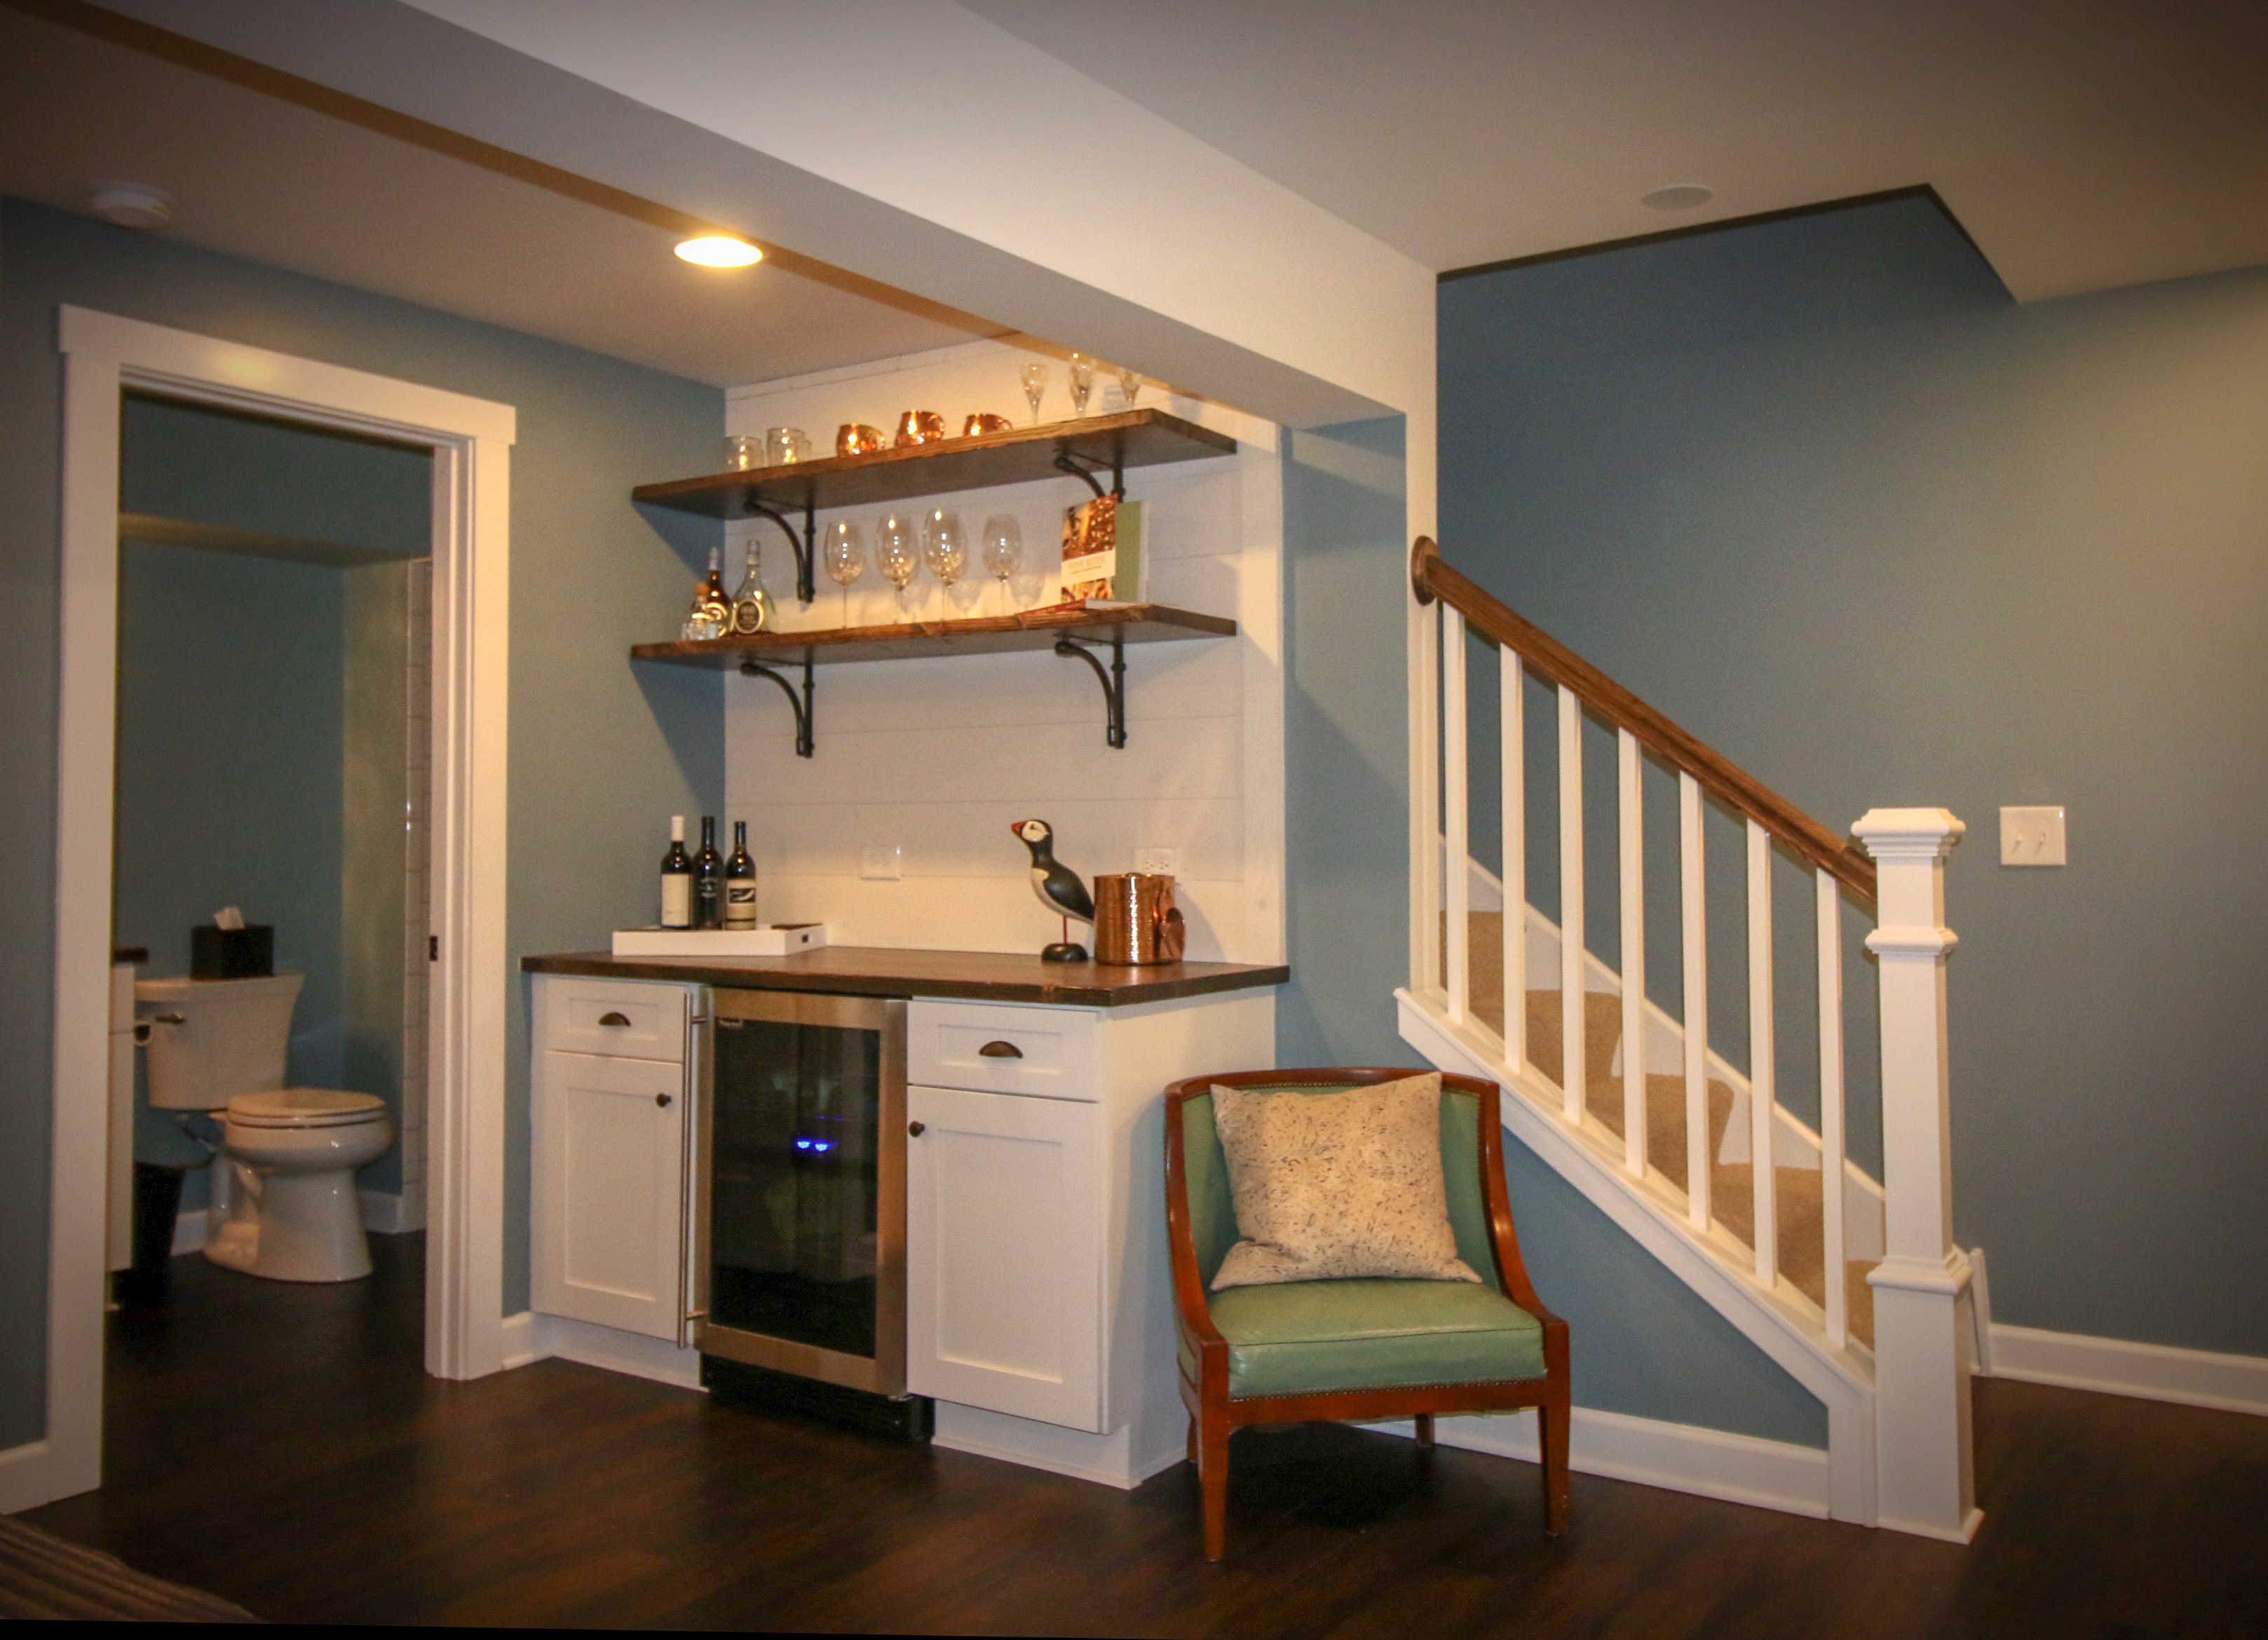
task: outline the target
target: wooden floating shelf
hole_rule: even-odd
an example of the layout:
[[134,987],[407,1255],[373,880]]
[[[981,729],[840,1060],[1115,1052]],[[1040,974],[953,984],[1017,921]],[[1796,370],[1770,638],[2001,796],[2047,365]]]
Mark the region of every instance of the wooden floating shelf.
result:
[[1006,616],[775,633],[702,641],[653,643],[632,647],[635,659],[719,669],[736,669],[745,662],[822,664],[1053,650],[1060,639],[1104,643],[1116,638],[1130,644],[1235,636],[1235,621],[1145,602],[1110,609],[1036,609]]
[[782,511],[831,510],[1060,477],[1059,458],[1069,457],[1101,473],[1215,458],[1237,452],[1234,438],[1154,408],[1139,408],[1122,413],[941,441],[850,457],[836,457],[639,486],[632,491],[635,501],[705,517],[735,519],[749,517],[754,504]]

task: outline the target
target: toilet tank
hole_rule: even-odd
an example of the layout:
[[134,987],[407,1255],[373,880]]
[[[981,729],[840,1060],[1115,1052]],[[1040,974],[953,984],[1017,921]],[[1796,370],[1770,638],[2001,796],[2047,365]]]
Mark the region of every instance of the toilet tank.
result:
[[147,1048],[151,1104],[158,1109],[210,1111],[221,1109],[234,1094],[282,1087],[292,1014],[305,975],[279,974],[269,977],[215,980],[166,978],[137,980],[134,985],[137,1024],[149,1026]]

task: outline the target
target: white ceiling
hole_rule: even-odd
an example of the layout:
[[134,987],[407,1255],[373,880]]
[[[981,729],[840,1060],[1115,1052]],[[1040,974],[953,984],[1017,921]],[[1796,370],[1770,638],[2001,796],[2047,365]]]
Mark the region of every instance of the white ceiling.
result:
[[788,254],[745,271],[695,268],[672,254],[677,232],[0,6],[0,192],[82,210],[91,180],[123,178],[165,188],[177,201],[171,238],[622,357],[722,387],[954,345],[1005,328],[895,294]]
[[[1567,249],[1680,225],[1932,184],[2021,299],[2268,263],[2268,4],[2255,0],[961,0],[976,12],[1437,271]],[[1716,190],[1707,208],[1667,214],[1638,202],[1646,191],[1684,182]],[[1003,99],[1004,117],[1049,117]]]

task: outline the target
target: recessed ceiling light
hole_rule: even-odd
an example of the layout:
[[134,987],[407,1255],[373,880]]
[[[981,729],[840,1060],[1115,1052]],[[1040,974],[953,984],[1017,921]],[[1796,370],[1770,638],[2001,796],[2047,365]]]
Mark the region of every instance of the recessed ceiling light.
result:
[[762,260],[762,253],[757,246],[733,237],[717,235],[688,239],[675,246],[675,254],[684,261],[702,266],[718,268],[737,268],[753,265]]
[[1682,184],[1659,188],[1642,195],[1639,202],[1648,208],[1666,211],[1694,209],[1710,202],[1714,197],[1713,189],[1697,184]]
[[125,181],[102,181],[90,185],[88,208],[92,214],[117,225],[143,230],[158,230],[169,224],[173,209],[172,196],[164,190],[149,185]]

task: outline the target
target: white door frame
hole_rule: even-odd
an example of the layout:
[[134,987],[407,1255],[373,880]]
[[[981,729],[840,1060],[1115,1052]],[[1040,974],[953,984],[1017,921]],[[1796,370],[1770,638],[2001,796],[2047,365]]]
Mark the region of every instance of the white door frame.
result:
[[88,1490],[100,1484],[105,1289],[105,1198],[118,599],[121,393],[128,388],[424,445],[433,452],[433,642],[432,923],[438,943],[431,989],[426,1369],[437,1377],[474,1379],[503,1367],[502,1285],[506,971],[505,920],[510,452],[517,424],[513,407],[88,310],[63,306],[58,345],[64,357],[51,1199],[43,1476],[11,1464],[11,1508]]

